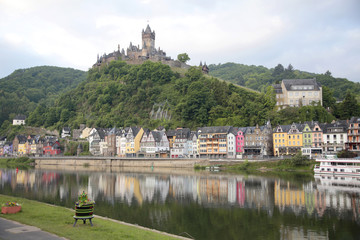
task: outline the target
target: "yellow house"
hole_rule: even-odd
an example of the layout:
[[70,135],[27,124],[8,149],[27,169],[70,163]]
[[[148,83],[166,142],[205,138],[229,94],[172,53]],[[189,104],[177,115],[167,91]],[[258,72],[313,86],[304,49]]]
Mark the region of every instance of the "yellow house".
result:
[[293,123],[290,127],[290,129],[288,133],[288,147],[287,154],[289,155],[293,155],[300,151],[302,146],[303,146],[303,133],[299,130],[301,130],[301,126],[302,125]]
[[300,151],[302,146],[303,146],[303,135],[301,131],[301,126],[302,125],[293,123],[292,125],[279,125],[275,130],[273,134],[273,142],[274,156],[291,155],[293,155]]
[[287,151],[288,143],[288,137],[289,125],[278,125],[273,133],[273,146],[274,156],[277,156],[286,155]]
[[144,132],[143,128],[140,128],[140,129],[135,137],[134,142],[134,149],[135,153],[139,152],[140,150],[140,144],[142,137],[144,133]]
[[130,127],[126,137],[126,148],[125,153],[127,157],[135,157],[137,152],[140,150],[140,142],[144,131],[141,127],[140,129],[136,127]]
[[19,143],[18,146],[18,155],[25,155],[26,153],[26,143]]

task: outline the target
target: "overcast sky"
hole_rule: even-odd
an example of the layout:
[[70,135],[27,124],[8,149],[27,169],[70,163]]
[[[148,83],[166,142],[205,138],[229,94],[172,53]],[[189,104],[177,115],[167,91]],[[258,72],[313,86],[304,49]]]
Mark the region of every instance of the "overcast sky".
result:
[[352,81],[360,82],[360,0],[226,0],[183,0],[179,1],[165,0],[95,0],[0,0],[0,78],[7,76],[17,69],[43,65],[67,67],[86,70],[94,64],[98,54],[108,53],[117,50],[118,43],[125,51],[131,42],[136,45],[141,44],[141,31],[149,24],[156,33],[155,48],[159,47],[175,60],[179,53],[187,52],[191,59],[189,64],[196,65],[201,61],[211,64],[232,62],[250,65],[261,65],[271,68],[280,63],[286,67],[290,63],[297,69],[310,72],[323,73],[330,69],[334,77],[345,77]]

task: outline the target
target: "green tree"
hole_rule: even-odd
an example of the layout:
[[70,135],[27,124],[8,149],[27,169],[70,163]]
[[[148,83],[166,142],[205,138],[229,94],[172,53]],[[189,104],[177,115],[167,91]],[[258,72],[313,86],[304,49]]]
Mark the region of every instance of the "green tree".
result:
[[180,62],[185,63],[190,60],[190,58],[187,53],[181,53],[183,54],[178,54],[177,58]]
[[360,107],[353,93],[352,93],[349,89],[346,94],[345,98],[341,104],[341,116],[339,116],[343,119],[349,119],[353,116],[355,116],[359,115],[360,111]]

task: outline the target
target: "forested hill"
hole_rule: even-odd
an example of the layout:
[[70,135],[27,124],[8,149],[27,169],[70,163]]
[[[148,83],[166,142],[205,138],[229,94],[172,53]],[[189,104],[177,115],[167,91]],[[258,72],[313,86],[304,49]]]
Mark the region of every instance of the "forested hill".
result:
[[360,83],[355,83],[343,78],[334,78],[329,71],[323,74],[310,73],[296,70],[290,65],[285,67],[280,64],[271,69],[261,66],[247,65],[232,63],[224,63],[226,64],[209,65],[210,70],[209,74],[215,77],[217,77],[236,84],[260,91],[264,91],[268,86],[284,79],[305,78],[316,78],[321,85],[330,88],[333,92],[334,97],[340,100],[343,100],[348,89],[357,95],[360,95]]
[[48,66],[40,66],[27,69],[22,69],[14,71],[12,74],[4,78],[0,79],[0,127],[5,120],[9,120],[17,114],[23,114],[27,115],[36,108],[39,104],[43,104],[46,106],[52,106],[61,93],[67,92],[71,89],[75,88],[78,84],[86,79],[87,72],[82,71],[69,68],[64,68]]
[[[205,77],[197,67],[190,68],[183,76],[173,71],[168,65],[148,61],[140,65],[129,65],[121,61],[114,61],[100,69],[90,69],[87,80],[83,82],[75,89],[61,96],[56,102],[55,106],[46,108],[40,106],[29,116],[27,124],[34,126],[56,127],[67,126],[76,127],[85,122],[88,126],[106,127],[137,125],[152,128],[160,126],[171,127],[194,127],[209,125],[235,125],[246,126],[258,123],[264,124],[275,104],[275,99],[271,91],[270,95],[252,92],[213,78]],[[157,112],[159,107],[168,112],[169,118],[155,119],[150,112]]]
[[[89,69],[87,80],[79,84],[77,88],[70,91],[58,98],[55,105],[51,107],[38,106],[29,116],[27,120],[27,125],[50,127],[60,129],[64,126],[76,128],[83,123],[90,127],[124,127],[136,125],[152,129],[163,125],[166,129],[180,127],[189,127],[193,129],[202,126],[252,126],[256,124],[263,125],[267,120],[271,120],[272,124],[287,123],[295,121],[318,120],[322,122],[330,121],[334,119],[322,106],[310,106],[292,110],[292,114],[275,109],[275,96],[271,87],[264,93],[259,93],[241,88],[212,77],[205,76],[198,67],[192,67],[182,75],[173,71],[170,67],[159,62],[155,63],[148,61],[140,65],[129,65],[121,61],[112,61],[109,65],[98,69]],[[168,112],[160,117],[154,117],[154,113],[161,113]]]

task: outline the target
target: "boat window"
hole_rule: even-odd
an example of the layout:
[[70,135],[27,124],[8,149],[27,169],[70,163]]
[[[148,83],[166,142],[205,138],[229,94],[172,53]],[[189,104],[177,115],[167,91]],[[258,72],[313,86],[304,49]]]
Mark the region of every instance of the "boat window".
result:
[[334,169],[335,172],[337,172],[337,169]]
[[342,172],[344,172],[344,169],[339,170]]
[[328,167],[327,171],[331,171],[330,167],[329,169]]
[[333,166],[336,166],[337,165],[336,162],[331,162],[332,167]]
[[323,171],[326,169],[322,168],[320,169]]

